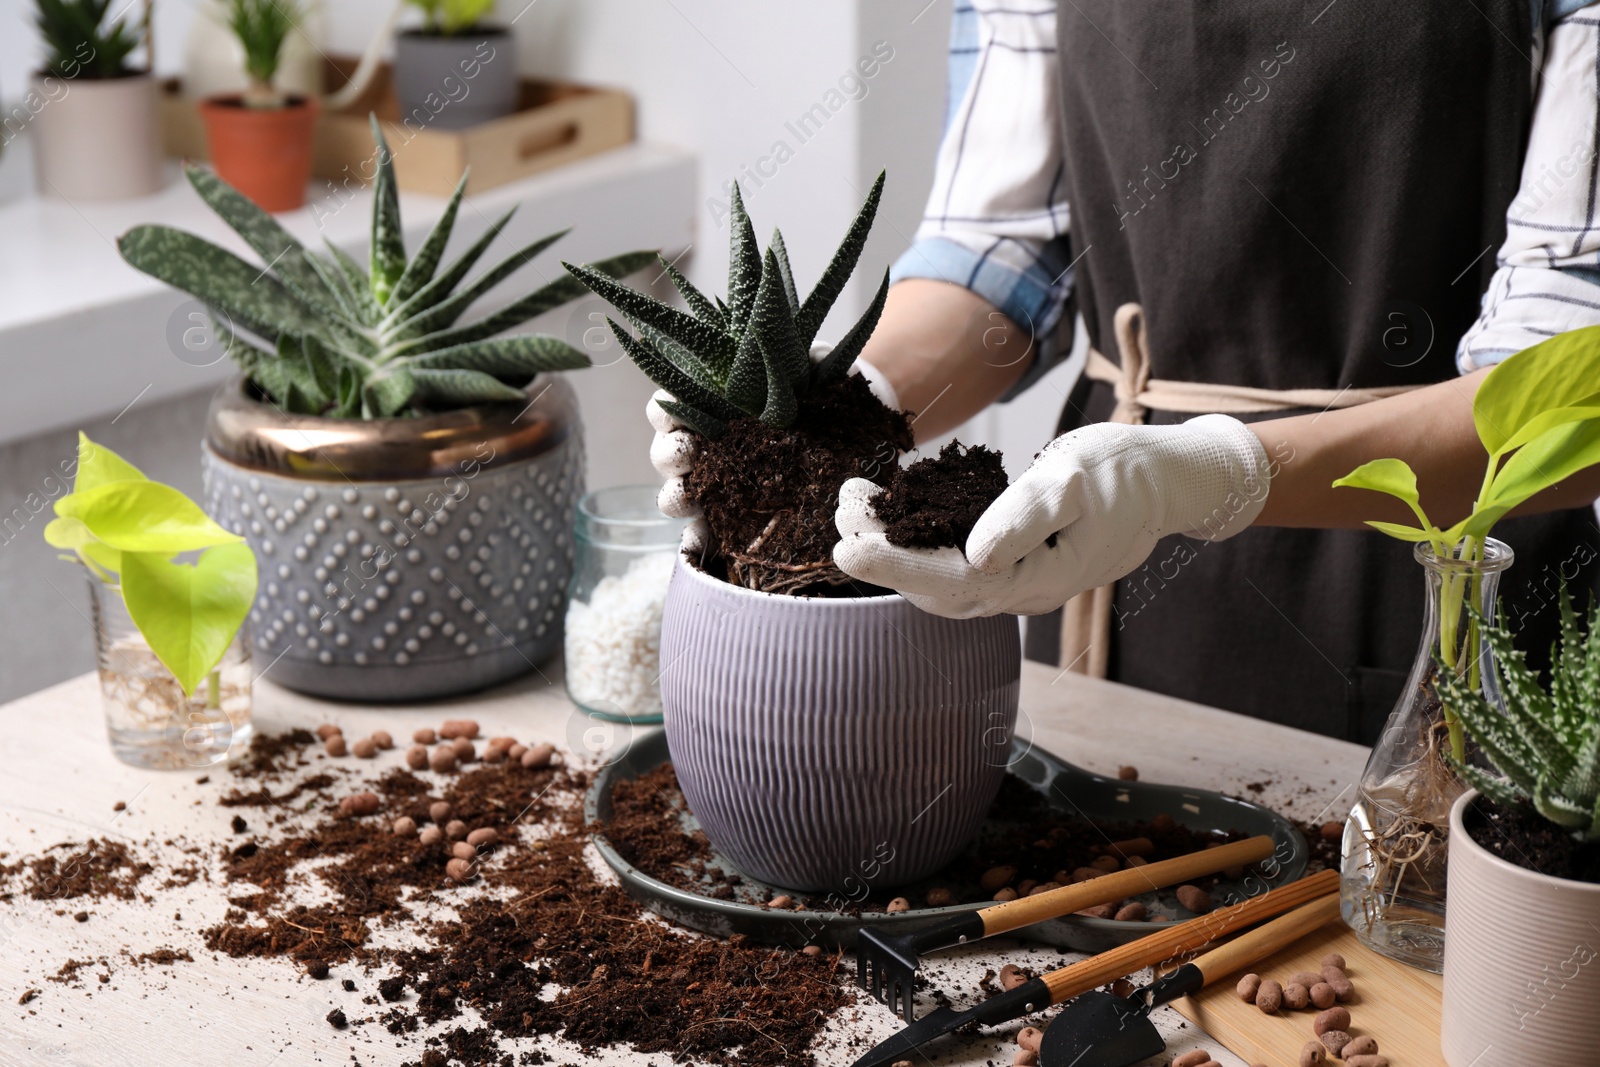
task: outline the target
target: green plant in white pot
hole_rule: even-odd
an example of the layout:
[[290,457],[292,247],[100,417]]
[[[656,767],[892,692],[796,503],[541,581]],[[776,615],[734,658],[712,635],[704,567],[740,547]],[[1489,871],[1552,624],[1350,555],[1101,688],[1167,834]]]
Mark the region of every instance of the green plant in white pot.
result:
[[518,108],[520,86],[514,37],[508,28],[488,21],[496,0],[409,0],[423,15],[422,25],[404,30],[397,36],[393,78],[402,122],[414,128],[462,129],[510,114]]
[[1451,809],[1448,925],[1444,963],[1443,1050],[1450,1067],[1506,1067],[1595,1061],[1594,1012],[1600,1001],[1600,608],[1590,607],[1585,634],[1565,588],[1560,596],[1561,634],[1547,684],[1526,665],[1509,632],[1496,626],[1479,631],[1494,653],[1505,707],[1485,701],[1481,691],[1446,671],[1440,695],[1493,766],[1493,772],[1471,765],[1457,765],[1471,789]]
[[151,194],[161,187],[163,162],[158,115],[157,87],[150,71],[131,62],[132,55],[149,39],[149,5],[140,19],[111,17],[112,0],[36,0],[36,25],[47,50],[43,67],[35,74],[24,107],[32,116],[36,179],[41,195],[76,201],[123,199]]
[[1343,918],[1370,948],[1433,971],[1443,964],[1449,812],[1465,788],[1455,769],[1469,754],[1463,726],[1438,693],[1444,679],[1480,690],[1492,704],[1500,701],[1499,683],[1482,646],[1480,619],[1493,619],[1498,577],[1514,560],[1511,547],[1489,536],[1496,524],[1519,504],[1600,460],[1600,326],[1565,333],[1509,357],[1484,378],[1473,399],[1474,420],[1488,462],[1472,512],[1443,529],[1423,511],[1415,474],[1399,459],[1370,461],[1333,484],[1381,492],[1403,501],[1418,518],[1415,526],[1373,521],[1368,525],[1410,544],[1426,578],[1426,625],[1408,682],[1370,757],[1345,830],[1342,886]]
[[80,433],[74,489],[54,503],[56,515],[43,532],[48,543],[73,554],[62,557],[82,564],[89,574],[100,682],[113,752],[127,763],[156,768],[192,767],[217,762],[249,741],[251,730],[251,674],[249,648],[238,636],[257,589],[256,559],[244,539],[222,528],[177,489],[151,480],[116,454]]
[[[223,388],[212,405],[203,455],[209,512],[225,527],[246,537],[262,559],[262,586],[253,615],[256,651],[270,664],[270,679],[326,697],[378,700],[421,699],[475,689],[527,671],[560,646],[564,593],[571,570],[573,509],[584,488],[582,430],[572,389],[556,372],[587,366],[588,357],[553,336],[501,334],[584,293],[578,281],[562,277],[469,321],[467,311],[563,235],[541,238],[473,277],[474,267],[513,216],[509,211],[453,258],[445,258],[466,178],[426,239],[407,253],[388,148],[374,126],[379,158],[367,264],[331,246],[325,254],[308,249],[253,203],[206,171],[190,167],[189,178],[202,197],[261,258],[253,263],[189,233],[161,226],[137,226],[118,241],[131,265],[198,298],[214,311],[220,341],[247,376]],[[649,263],[654,255],[635,252],[606,260],[600,268],[619,277]]]

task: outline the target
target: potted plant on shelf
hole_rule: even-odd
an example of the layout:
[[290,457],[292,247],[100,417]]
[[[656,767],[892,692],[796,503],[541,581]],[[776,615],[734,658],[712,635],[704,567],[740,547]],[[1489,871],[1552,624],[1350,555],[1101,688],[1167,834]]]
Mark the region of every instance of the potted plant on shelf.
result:
[[131,198],[151,194],[161,187],[162,162],[156,85],[150,71],[130,65],[129,56],[149,37],[149,6],[140,21],[106,19],[111,0],[37,0],[36,24],[48,51],[43,69],[34,76],[33,129],[36,180],[41,194],[71,201]]
[[[470,306],[563,235],[545,236],[470,280],[466,277],[512,215],[509,211],[452,261],[443,260],[465,185],[465,175],[428,238],[407,256],[389,148],[373,123],[378,152],[369,265],[364,268],[331,244],[327,256],[308,250],[248,199],[207,171],[188,167],[188,178],[203,198],[262,258],[254,264],[188,233],[161,226],[139,226],[121,237],[118,248],[131,265],[194,296],[213,309],[219,338],[246,375],[222,388],[212,405],[203,455],[207,508],[222,525],[246,537],[262,561],[262,587],[253,612],[255,647],[274,680],[306,692],[343,699],[416,700],[476,689],[525,672],[560,647],[565,589],[571,572],[573,508],[584,487],[582,429],[572,388],[555,371],[588,366],[588,357],[552,336],[499,334],[583,294],[582,285],[563,277],[471,322],[460,321]],[[596,269],[616,277],[640,268],[653,257],[635,252],[607,260]]]
[[124,762],[151,768],[182,768],[212,764],[248,743],[251,733],[251,667],[248,646],[239,634],[257,587],[256,559],[243,539],[222,528],[177,489],[152,481],[123,459],[80,433],[74,489],[54,503],[56,515],[43,532],[48,544],[73,553],[62,558],[82,563],[89,575],[99,675],[112,750]]
[[1488,536],[1496,523],[1524,501],[1600,460],[1600,326],[1565,333],[1507,358],[1484,378],[1474,398],[1474,422],[1489,459],[1473,512],[1447,529],[1438,528],[1422,510],[1414,472],[1399,459],[1376,459],[1333,483],[1385,493],[1404,501],[1418,518],[1417,526],[1370,521],[1377,530],[1415,545],[1414,553],[1426,576],[1426,626],[1408,682],[1369,760],[1345,829],[1342,885],[1343,917],[1369,948],[1436,972],[1442,964],[1445,933],[1447,840],[1450,810],[1465,789],[1456,769],[1470,758],[1461,720],[1440,697],[1440,685],[1463,683],[1496,705],[1502,700],[1490,654],[1483,648],[1481,619],[1493,619],[1498,576],[1513,562],[1512,548]]
[[662,619],[661,690],[669,748],[686,799],[709,839],[742,870],[776,886],[855,893],[862,885],[910,882],[944,865],[970,841],[1004,777],[1019,693],[1020,651],[1016,620],[1005,616],[954,621],[923,613],[898,595],[854,583],[833,564],[834,510],[841,484],[866,471],[884,483],[913,441],[905,414],[887,408],[851,369],[884,307],[888,272],[864,315],[832,350],[811,343],[858,261],[881,194],[882,175],[811,294],[800,299],[781,234],[762,252],[736,188],[732,197],[730,275],[727,300],[709,298],[663,260],[664,269],[687,303],[687,313],[650,299],[589,268],[567,267],[639,329],[638,338],[611,322],[622,348],[671,397],[661,407],[699,436],[686,483],[707,521],[675,563]]
[[287,211],[302,206],[311,169],[315,123],[320,106],[316,97],[284,93],[274,83],[286,44],[304,13],[302,0],[226,0],[226,23],[242,47],[249,86],[244,92],[207,97],[199,106],[212,162],[222,177],[266,211]]
[[405,30],[397,36],[393,81],[402,121],[413,127],[461,129],[513,113],[518,106],[519,86],[514,37],[508,28],[484,22],[496,0],[409,0],[424,13],[422,26]]
[[1565,588],[1560,597],[1562,627],[1547,686],[1542,686],[1504,628],[1480,627],[1481,638],[1494,652],[1504,700],[1503,709],[1452,672],[1442,674],[1441,697],[1499,774],[1459,763],[1457,770],[1472,789],[1458,798],[1450,813],[1448,930],[1444,961],[1442,1048],[1450,1067],[1516,1067],[1594,1061],[1593,1011],[1600,1002],[1600,707],[1600,609],[1590,606],[1585,636]]

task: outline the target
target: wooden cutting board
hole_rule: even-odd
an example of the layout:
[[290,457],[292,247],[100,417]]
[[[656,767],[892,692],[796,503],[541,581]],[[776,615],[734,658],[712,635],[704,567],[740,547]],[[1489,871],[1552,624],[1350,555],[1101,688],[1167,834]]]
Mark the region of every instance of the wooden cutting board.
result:
[[[1282,981],[1298,971],[1320,971],[1319,959],[1329,951],[1343,954],[1356,995],[1346,1005],[1352,1016],[1351,1034],[1373,1036],[1393,1067],[1446,1067],[1439,1047],[1442,977],[1400,964],[1363,947],[1352,931],[1337,921],[1251,969],[1257,974]],[[1224,1046],[1251,1064],[1265,1064],[1269,1067],[1296,1067],[1303,1044],[1313,1038],[1314,1009],[1267,1014],[1237,998],[1235,987],[1239,973],[1222,979],[1195,996],[1177,999],[1172,1006]]]

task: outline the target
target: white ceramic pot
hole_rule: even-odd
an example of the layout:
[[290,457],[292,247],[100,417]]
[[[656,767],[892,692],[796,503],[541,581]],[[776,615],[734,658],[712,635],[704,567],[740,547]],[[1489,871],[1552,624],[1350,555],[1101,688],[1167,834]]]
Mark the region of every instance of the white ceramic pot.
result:
[[744,873],[789,889],[855,894],[863,884],[882,886],[912,883],[951,862],[973,838],[1007,774],[1020,691],[1020,645],[1016,620],[1008,615],[956,620],[924,613],[899,596],[793,597],[749,590],[708,575],[679,556],[668,590],[662,623],[660,683],[668,745],[684,796],[710,842]]
[[147,196],[162,186],[162,154],[155,79],[145,73],[111,79],[61,79],[51,75],[35,75],[33,89],[43,103],[32,122],[37,187],[40,195],[74,201],[103,201]]
[[1464,813],[1479,794],[1472,790],[1457,800],[1450,814],[1447,921],[1443,974],[1442,1050],[1449,1067],[1545,1067],[1600,1064],[1600,1045],[1595,1020],[1600,998],[1600,885],[1557,879],[1506,862],[1478,845],[1463,826]]

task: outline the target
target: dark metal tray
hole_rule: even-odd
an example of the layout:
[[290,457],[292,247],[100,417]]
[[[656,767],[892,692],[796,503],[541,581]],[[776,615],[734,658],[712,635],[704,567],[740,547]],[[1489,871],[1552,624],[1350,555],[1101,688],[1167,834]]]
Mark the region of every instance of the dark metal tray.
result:
[[[739,933],[762,943],[853,947],[857,928],[868,925],[913,929],[953,912],[979,909],[990,902],[966,903],[944,908],[916,908],[902,913],[795,910],[774,910],[763,903],[781,891],[745,876],[731,900],[685,890],[656,879],[624,861],[607,839],[604,828],[611,815],[611,792],[616,782],[632,780],[670,760],[665,732],[659,729],[636,735],[629,747],[601,768],[586,798],[585,814],[601,857],[618,875],[627,892],[647,908],[673,923],[721,937]],[[1211,894],[1220,906],[1301,877],[1310,855],[1304,838],[1290,822],[1265,807],[1210,791],[1101,777],[1019,741],[1008,772],[1045,797],[1056,810],[1106,822],[1146,821],[1165,811],[1190,829],[1208,832],[1235,831],[1274,838],[1276,854],[1241,881],[1221,884]],[[1194,917],[1166,890],[1134,897],[1147,905],[1150,921],[1122,922],[1074,915],[1036,924],[1013,936],[1081,952],[1096,953]],[[949,884],[936,875],[904,888],[907,900],[920,901],[929,887]],[[683,816],[686,831],[699,829],[691,813]],[[720,868],[731,875],[736,870],[724,860]]]

